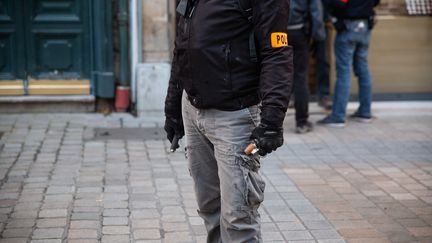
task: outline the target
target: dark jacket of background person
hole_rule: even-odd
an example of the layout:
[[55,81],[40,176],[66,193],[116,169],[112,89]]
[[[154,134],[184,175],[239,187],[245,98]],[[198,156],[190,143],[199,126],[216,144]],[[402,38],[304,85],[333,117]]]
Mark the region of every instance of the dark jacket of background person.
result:
[[[259,1],[251,0],[253,10],[252,25],[240,9],[237,1],[214,0],[212,1],[198,1],[196,8],[191,17],[179,17],[171,75],[165,109],[166,115],[181,117],[181,102],[182,90],[185,90],[192,105],[200,109],[214,108],[221,110],[239,110],[262,102],[261,119],[277,126],[281,126],[285,116],[291,91],[293,70],[292,57],[292,48],[286,45],[276,48],[272,47],[271,39],[272,33],[286,33],[286,24],[288,20],[289,6],[289,0],[271,0]],[[255,29],[255,39],[258,61],[253,61],[250,54],[249,39],[252,27]]]
[[304,28],[308,35],[314,39],[319,41],[324,40],[326,36],[324,27],[323,18],[323,8],[321,0],[291,0],[291,4],[290,9],[288,25],[291,30],[290,26],[297,26],[299,30],[300,28]]
[[373,8],[379,4],[381,0],[324,0],[325,4],[330,10],[333,16],[339,19],[346,19],[350,20],[361,19],[367,19],[375,14]]

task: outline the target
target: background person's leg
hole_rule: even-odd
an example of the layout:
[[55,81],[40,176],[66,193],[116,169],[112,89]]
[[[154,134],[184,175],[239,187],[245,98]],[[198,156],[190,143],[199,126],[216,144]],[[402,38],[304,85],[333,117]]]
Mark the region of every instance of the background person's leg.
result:
[[325,98],[329,98],[330,92],[330,68],[328,52],[328,28],[326,27],[327,38],[323,41],[316,41],[316,74],[318,97],[320,101]]
[[372,89],[372,80],[368,65],[368,54],[370,35],[370,31],[364,33],[359,44],[357,46],[354,56],[354,64],[353,62],[355,74],[358,78],[359,92],[359,101],[360,105],[357,111],[359,116],[366,117],[371,117]]
[[308,46],[308,39],[305,34],[303,30],[293,30],[288,32],[290,40],[290,44],[293,48],[294,52],[293,58],[294,66],[294,74],[293,91],[295,98],[294,106],[295,108],[296,125],[301,126],[306,124],[309,116],[308,109],[309,103],[308,76],[307,78],[308,64],[308,53],[309,55]]
[[355,47],[355,42],[351,38],[353,33],[349,31],[345,31],[337,34],[336,39],[334,45],[336,60],[336,71],[337,77],[334,94],[332,112],[331,117],[338,121],[345,121],[346,112],[347,104],[349,99],[350,91],[351,67],[353,62],[353,58]]

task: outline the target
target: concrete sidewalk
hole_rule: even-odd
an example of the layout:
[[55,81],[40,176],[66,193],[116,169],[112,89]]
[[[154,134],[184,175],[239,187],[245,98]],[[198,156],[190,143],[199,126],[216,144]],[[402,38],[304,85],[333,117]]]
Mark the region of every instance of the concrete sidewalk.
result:
[[[78,242],[205,242],[205,228],[197,213],[192,184],[183,152],[167,153],[168,143],[162,139],[164,133],[159,129],[163,121],[162,114],[139,119],[126,114],[114,114],[105,117],[98,114],[34,114],[0,115],[0,191],[0,243],[29,242],[37,243]],[[432,242],[432,103],[405,103],[401,105],[376,103],[374,109],[377,120],[370,124],[351,122],[343,129],[317,127],[313,133],[302,135],[294,134],[292,110],[286,118],[285,145],[276,152],[263,160],[263,175],[267,182],[264,204],[261,208],[264,242],[330,243],[351,242]],[[322,118],[324,114],[312,104],[312,122]],[[126,135],[118,137],[123,130]]]

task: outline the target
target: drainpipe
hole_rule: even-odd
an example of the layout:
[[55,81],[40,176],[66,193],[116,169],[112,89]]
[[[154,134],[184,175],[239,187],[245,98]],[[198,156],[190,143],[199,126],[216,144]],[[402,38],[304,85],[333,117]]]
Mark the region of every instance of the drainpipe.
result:
[[137,67],[141,60],[141,52],[142,48],[141,47],[141,16],[142,0],[130,0],[130,6],[129,10],[130,16],[130,32],[129,30],[130,36],[130,58],[131,62],[130,66],[131,78],[130,87],[131,95],[131,103],[136,104],[137,88]]
[[128,23],[129,18],[128,13],[128,0],[118,0],[118,21],[119,31],[120,61],[119,70],[120,68],[119,79],[119,86],[117,86],[116,95],[115,107],[117,112],[123,112],[127,111],[130,103],[130,90],[129,57]]

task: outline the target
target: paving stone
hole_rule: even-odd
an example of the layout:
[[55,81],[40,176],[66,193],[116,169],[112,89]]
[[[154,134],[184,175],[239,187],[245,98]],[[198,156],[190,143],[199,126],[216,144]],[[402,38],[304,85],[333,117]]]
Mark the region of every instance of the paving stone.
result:
[[25,238],[30,236],[32,232],[32,228],[14,228],[12,229],[6,229],[2,234],[3,237],[8,238]]
[[100,226],[100,222],[95,220],[72,220],[70,223],[70,228],[73,229],[98,229]]
[[13,213],[11,217],[17,219],[33,219],[37,218],[38,212],[39,211],[33,210],[26,211],[22,210],[24,211],[17,211]]
[[317,239],[335,239],[340,238],[340,236],[336,230],[330,229],[327,229],[323,230],[312,230],[311,232],[313,236]]
[[[163,224],[163,228],[165,232],[183,231],[188,231],[189,229],[189,225],[186,223],[179,223],[173,222],[175,223],[169,222],[164,222]],[[158,226],[159,225],[155,225],[154,228],[157,228]],[[150,226],[149,228],[151,228]]]
[[71,215],[72,220],[99,220],[100,215],[98,214],[100,213],[72,213],[72,217]]
[[72,186],[49,186],[46,193],[49,194],[60,194],[73,193],[75,188]]
[[144,209],[140,210],[135,210],[131,211],[131,215],[133,219],[155,219],[160,217],[160,215],[158,211],[154,209]]
[[[43,240],[32,240],[31,243],[62,243],[62,239],[45,239]],[[70,241],[68,242],[70,243]]]
[[160,220],[158,219],[132,219],[131,222],[132,222],[132,226],[134,229],[149,228],[159,228]]
[[346,241],[342,239],[326,239],[322,240],[318,240],[318,243],[346,243]]
[[278,222],[277,224],[280,230],[283,231],[289,231],[304,230],[306,229],[304,225],[300,222],[298,221],[294,221],[292,222]]
[[98,233],[96,229],[70,229],[68,233],[68,238],[73,239],[95,239],[98,237]]
[[178,242],[193,242],[193,240],[189,232],[183,232],[179,231],[181,232],[166,233],[164,237],[164,242],[169,242],[173,243]]
[[129,234],[130,232],[129,226],[103,226],[102,231],[103,234],[116,235],[125,234]]
[[374,229],[370,228],[365,228],[367,229],[340,229],[339,232],[343,237],[352,238],[382,238],[382,234],[381,234]]
[[8,222],[6,227],[9,228],[32,228],[35,224],[36,220],[34,219],[13,219]]
[[317,220],[315,221],[305,221],[303,222],[308,229],[317,230],[327,229],[331,229],[334,227],[326,220]]
[[62,238],[63,232],[64,234],[64,229],[62,228],[38,228],[34,230],[32,238],[35,239],[51,239]]
[[46,210],[42,210],[39,214],[39,217],[42,218],[58,218],[65,217],[69,214],[68,213],[67,209],[44,209]]
[[414,236],[419,237],[432,237],[432,227],[408,227],[408,229]]
[[285,239],[293,241],[296,240],[310,240],[314,238],[312,236],[308,231],[304,230],[297,230],[295,231],[283,231],[282,233]]
[[64,227],[66,226],[67,220],[66,218],[49,218],[45,219],[38,219],[36,222],[37,227],[40,228],[49,228]]
[[0,239],[0,243],[27,243],[28,241],[28,239],[26,238],[9,238],[7,239]]
[[264,241],[265,242],[274,241],[278,241],[282,242],[284,241],[283,237],[280,232],[276,231],[265,231],[262,233],[262,237]]
[[128,243],[130,242],[129,235],[104,235],[102,238],[102,243]]
[[129,214],[129,210],[127,209],[105,209],[103,212],[103,216],[106,217],[121,217],[128,216]]
[[100,241],[96,239],[68,239],[68,243],[99,243]]
[[103,220],[103,225],[128,225],[129,221],[128,217],[104,217]]
[[134,230],[133,235],[136,240],[150,240],[159,239],[161,238],[160,231],[157,229],[140,229],[138,230]]
[[104,201],[103,205],[105,209],[124,209],[128,208],[128,202],[126,201]]

